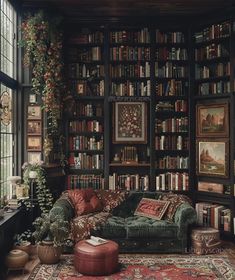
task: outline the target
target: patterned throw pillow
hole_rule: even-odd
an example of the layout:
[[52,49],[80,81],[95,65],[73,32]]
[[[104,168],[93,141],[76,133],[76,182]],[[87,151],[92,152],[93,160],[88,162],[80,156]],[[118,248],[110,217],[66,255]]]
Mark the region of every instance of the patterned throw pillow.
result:
[[185,195],[175,194],[170,192],[162,195],[158,198],[164,201],[169,201],[170,203],[170,204],[165,214],[164,219],[165,217],[168,221],[173,222],[173,219],[177,209],[180,205],[184,203],[188,203],[188,204],[192,205],[192,202],[190,198]]
[[102,201],[103,207],[103,211],[109,212],[119,205],[125,200],[128,193],[128,192],[120,190],[95,190],[96,193],[98,198]]
[[84,215],[89,213],[101,211],[103,208],[101,201],[99,199],[93,189],[82,189],[80,190],[68,190],[68,195],[73,204],[75,211],[76,216]]
[[135,211],[134,215],[136,215],[150,218],[158,220],[162,220],[161,219],[166,211],[170,203],[171,202],[160,200],[146,198],[142,198]]

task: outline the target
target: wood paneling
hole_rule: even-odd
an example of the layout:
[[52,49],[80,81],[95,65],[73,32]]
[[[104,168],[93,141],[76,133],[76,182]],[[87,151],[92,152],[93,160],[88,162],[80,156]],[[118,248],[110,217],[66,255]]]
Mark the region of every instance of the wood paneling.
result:
[[21,0],[23,7],[26,8],[38,7],[36,8],[50,7],[61,11],[65,15],[71,17],[81,17],[92,16],[107,17],[114,16],[112,17],[129,16],[152,16],[188,15],[186,16],[217,12],[220,11],[225,11],[231,9],[233,5],[233,0],[159,0],[89,0],[46,0],[42,1],[38,0]]

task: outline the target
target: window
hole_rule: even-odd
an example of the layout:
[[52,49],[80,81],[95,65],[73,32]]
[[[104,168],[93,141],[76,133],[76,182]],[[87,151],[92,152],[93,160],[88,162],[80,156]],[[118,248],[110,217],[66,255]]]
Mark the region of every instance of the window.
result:
[[16,96],[15,86],[16,68],[16,42],[15,38],[16,24],[16,13],[13,7],[8,0],[1,0],[0,13],[1,32],[0,37],[0,117],[1,115],[0,124],[0,198],[4,197],[9,198],[10,196],[9,190],[10,190],[7,178],[14,173],[14,144],[16,135],[15,132],[14,112]]

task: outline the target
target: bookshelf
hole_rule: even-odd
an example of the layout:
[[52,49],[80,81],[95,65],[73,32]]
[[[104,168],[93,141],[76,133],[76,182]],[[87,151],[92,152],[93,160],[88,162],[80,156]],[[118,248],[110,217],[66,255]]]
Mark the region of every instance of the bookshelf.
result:
[[[223,118],[226,122],[228,129],[228,133],[201,133],[200,128],[195,127],[195,139],[198,146],[195,150],[195,156],[197,159],[197,169],[200,169],[200,164],[205,162],[205,158],[201,157],[200,148],[200,141],[206,141],[213,144],[216,140],[219,146],[229,140],[230,144],[228,148],[227,155],[224,159],[227,163],[227,176],[222,176],[209,171],[203,174],[198,171],[195,175],[195,199],[199,225],[210,226],[214,227],[220,230],[222,237],[233,239],[234,225],[233,218],[235,213],[234,208],[234,177],[233,173],[234,137],[234,128],[233,124],[234,116],[234,108],[233,110],[234,99],[233,95],[234,87],[233,61],[234,53],[233,49],[234,45],[233,23],[231,19],[227,20],[205,24],[194,30],[193,39],[193,52],[195,65],[193,86],[194,100],[192,103],[195,109],[195,120],[201,128],[212,115],[214,123],[209,124],[215,126],[217,121],[216,118],[221,107],[224,103],[226,108],[223,113]],[[202,110],[207,113],[201,125],[199,124]],[[213,156],[209,148],[208,150],[208,156]],[[205,166],[209,166],[208,161]],[[212,110],[214,105],[215,111]]]
[[102,29],[90,30],[85,28],[75,32],[69,36],[66,56],[67,62],[68,83],[70,92],[74,95],[75,103],[73,109],[67,118],[68,124],[68,139],[67,144],[68,148],[69,168],[69,173],[67,183],[68,188],[87,187],[100,188],[104,188],[104,102],[105,80],[104,53],[104,33]]
[[154,33],[155,41],[154,58],[155,98],[155,137],[154,141],[155,157],[155,180],[156,190],[169,191],[189,191],[189,127],[188,112],[189,85],[188,56],[187,32],[172,30],[174,31],[156,29]]

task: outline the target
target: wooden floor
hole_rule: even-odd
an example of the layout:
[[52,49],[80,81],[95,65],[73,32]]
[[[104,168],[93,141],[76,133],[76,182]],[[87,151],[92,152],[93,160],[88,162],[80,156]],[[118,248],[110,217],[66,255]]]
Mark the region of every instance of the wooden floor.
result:
[[[39,262],[39,259],[37,258],[36,249],[34,249],[34,251],[30,258],[29,262],[26,264],[24,273],[21,271],[9,271],[5,279],[0,279],[1,280],[27,280],[30,274],[30,273],[33,269]],[[223,250],[221,250],[222,255],[223,254],[226,254],[229,258],[231,262],[235,264],[235,244],[226,242],[224,242],[222,248],[223,246]],[[46,279],[44,280],[48,280],[50,279]]]

